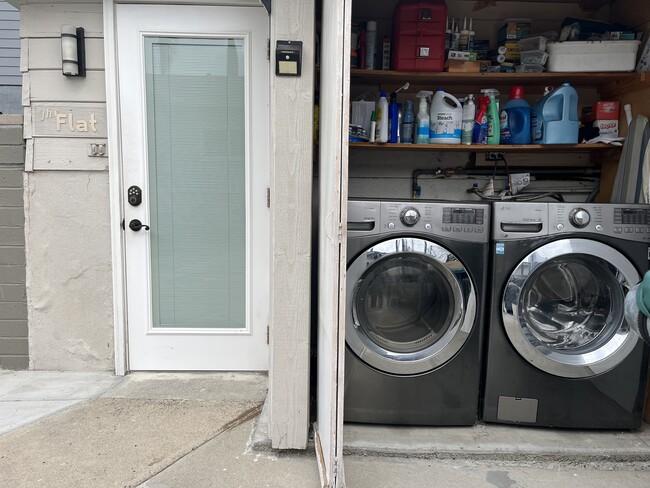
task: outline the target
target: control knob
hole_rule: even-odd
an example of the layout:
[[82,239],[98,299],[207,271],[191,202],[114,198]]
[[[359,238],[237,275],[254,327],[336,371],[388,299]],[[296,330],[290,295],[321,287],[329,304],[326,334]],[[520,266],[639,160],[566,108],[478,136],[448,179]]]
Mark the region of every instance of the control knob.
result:
[[577,209],[572,210],[569,216],[569,219],[572,225],[577,228],[584,228],[589,224],[591,219],[589,213],[585,209],[579,208],[575,208]]
[[403,210],[400,215],[400,219],[403,224],[410,227],[415,225],[419,221],[420,217],[418,210],[412,207],[408,207]]

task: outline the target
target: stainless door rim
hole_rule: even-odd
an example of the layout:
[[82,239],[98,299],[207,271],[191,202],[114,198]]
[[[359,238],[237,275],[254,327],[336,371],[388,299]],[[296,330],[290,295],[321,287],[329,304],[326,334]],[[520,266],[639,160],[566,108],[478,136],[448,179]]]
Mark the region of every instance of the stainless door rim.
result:
[[[535,337],[521,317],[519,306],[521,294],[534,270],[543,265],[551,259],[572,254],[580,254],[592,256],[605,261],[616,270],[617,280],[621,287],[622,296],[639,281],[640,277],[632,263],[617,250],[605,244],[596,241],[584,239],[564,239],[546,244],[532,252],[521,261],[515,269],[501,292],[508,289],[515,292],[502,295],[502,315],[505,331],[515,349],[533,366],[552,375],[568,378],[583,378],[593,376],[611,370],[628,356],[637,343],[638,336],[634,330],[628,326],[624,319],[615,325],[617,329],[610,339],[596,349],[584,353],[566,352],[555,350],[542,343]],[[515,283],[514,277],[522,275],[523,267],[528,269],[528,276],[523,283]]]
[[[404,237],[392,239],[375,244],[359,255],[349,267],[347,273],[346,300],[346,318],[345,331],[347,344],[364,362],[379,370],[389,373],[401,375],[411,375],[424,373],[432,370],[449,361],[465,344],[473,327],[477,312],[477,301],[476,290],[468,272],[453,253],[438,244],[419,238]],[[355,295],[365,272],[378,261],[406,253],[423,255],[438,268],[445,277],[452,290],[454,297],[454,306],[453,317],[449,328],[435,343],[420,351],[409,353],[399,353],[383,348],[369,338],[354,316]],[[460,283],[467,283],[465,293]]]

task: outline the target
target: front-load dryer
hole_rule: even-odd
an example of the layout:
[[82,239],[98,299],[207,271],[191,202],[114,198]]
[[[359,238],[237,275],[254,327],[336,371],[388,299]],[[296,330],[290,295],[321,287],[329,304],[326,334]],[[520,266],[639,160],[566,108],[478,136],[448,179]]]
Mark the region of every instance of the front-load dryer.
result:
[[492,288],[482,419],[491,422],[570,428],[632,429],[641,426],[648,367],[648,349],[624,320],[624,301],[627,291],[637,283],[648,267],[650,236],[650,207],[643,205],[544,203],[498,203],[493,206]]
[[413,425],[472,425],[477,421],[480,377],[481,348],[487,256],[489,241],[490,205],[434,202],[408,202],[351,200],[348,204],[347,247],[348,262],[346,288],[346,350],[344,420],[350,422]]

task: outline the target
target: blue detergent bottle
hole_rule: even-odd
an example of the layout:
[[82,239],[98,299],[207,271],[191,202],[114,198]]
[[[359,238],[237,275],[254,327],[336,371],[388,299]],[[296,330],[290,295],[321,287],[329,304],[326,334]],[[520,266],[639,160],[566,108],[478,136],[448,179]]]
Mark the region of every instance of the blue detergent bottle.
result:
[[501,144],[523,145],[531,143],[531,112],[529,104],[524,98],[524,90],[522,86],[513,86],[510,91],[510,97],[507,103],[503,107],[500,113],[500,122]]
[[575,89],[567,83],[563,83],[562,85],[544,96],[538,103],[533,111],[531,126],[533,141],[539,144],[577,144],[579,136],[578,101],[578,95]]

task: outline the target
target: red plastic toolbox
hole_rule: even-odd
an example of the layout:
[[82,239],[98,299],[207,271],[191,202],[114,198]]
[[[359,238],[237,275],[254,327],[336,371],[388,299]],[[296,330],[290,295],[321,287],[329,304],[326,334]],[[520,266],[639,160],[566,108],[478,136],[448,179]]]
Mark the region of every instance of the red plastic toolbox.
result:
[[436,72],[443,71],[445,62],[444,56],[447,7],[445,0],[424,1],[412,0],[401,0],[396,7],[393,20],[393,38],[392,69],[399,71],[429,71]]

